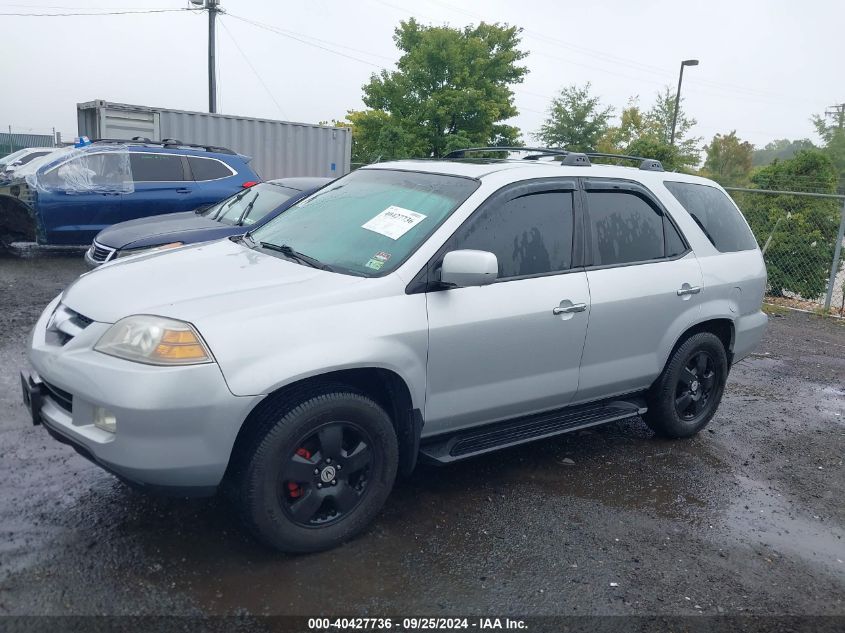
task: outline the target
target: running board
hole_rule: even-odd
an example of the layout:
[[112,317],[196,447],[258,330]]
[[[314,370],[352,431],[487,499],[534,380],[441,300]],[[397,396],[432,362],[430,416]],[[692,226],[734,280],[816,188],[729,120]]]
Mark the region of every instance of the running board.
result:
[[493,451],[589,427],[644,414],[647,409],[642,398],[631,397],[585,405],[506,420],[449,434],[423,439],[420,451],[425,460],[439,464],[445,464]]

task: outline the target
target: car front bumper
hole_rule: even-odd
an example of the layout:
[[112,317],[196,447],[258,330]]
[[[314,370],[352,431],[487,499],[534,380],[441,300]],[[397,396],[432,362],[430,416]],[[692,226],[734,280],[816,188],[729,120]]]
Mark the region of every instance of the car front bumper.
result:
[[[58,303],[56,298],[45,311],[33,330],[29,359],[36,373],[23,376],[25,402],[29,400],[33,421],[42,423],[54,437],[72,445],[83,455],[127,481],[167,492],[197,495],[212,494],[223,478],[238,431],[249,413],[262,396],[237,397],[231,393],[217,364],[170,367],[151,366],[119,359],[94,351],[93,347],[111,324],[92,322],[64,345],[58,344],[47,330],[47,321]],[[116,417],[118,429],[113,434],[94,425],[94,414],[99,406]]]

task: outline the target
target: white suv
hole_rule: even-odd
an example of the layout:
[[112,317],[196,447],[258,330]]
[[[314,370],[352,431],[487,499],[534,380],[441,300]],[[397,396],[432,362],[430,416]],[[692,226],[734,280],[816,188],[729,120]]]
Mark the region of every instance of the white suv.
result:
[[368,166],[339,179],[247,236],[121,259],[82,276],[48,306],[34,328],[30,354],[34,372],[23,375],[24,397],[37,424],[127,482],[182,494],[212,494],[224,483],[233,491],[248,525],[265,541],[284,551],[310,551],[334,546],[363,529],[380,510],[398,473],[409,473],[419,458],[444,463],[638,414],[657,432],[672,437],[692,436],[710,421],[720,400],[731,365],[755,349],[768,320],[760,308],[767,279],[763,260],[751,231],[733,202],[717,184],[699,177],[665,172],[657,161],[636,158],[640,168],[593,164],[585,154],[521,149],[530,159],[410,160]]

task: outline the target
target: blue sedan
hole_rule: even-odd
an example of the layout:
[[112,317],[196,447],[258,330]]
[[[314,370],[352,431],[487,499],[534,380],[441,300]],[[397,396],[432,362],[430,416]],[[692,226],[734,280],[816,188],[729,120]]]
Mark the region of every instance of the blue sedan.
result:
[[298,201],[330,182],[331,178],[302,177],[273,180],[257,184],[209,207],[193,211],[160,215],[115,224],[99,232],[85,255],[86,261],[92,268],[121,257],[148,251],[171,248],[187,244],[209,241],[242,234],[268,222]]

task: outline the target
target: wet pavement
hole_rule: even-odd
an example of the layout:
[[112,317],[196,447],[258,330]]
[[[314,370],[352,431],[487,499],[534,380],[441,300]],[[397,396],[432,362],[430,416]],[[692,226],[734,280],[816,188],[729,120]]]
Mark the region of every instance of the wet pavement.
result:
[[130,489],[30,424],[21,403],[18,370],[26,366],[27,331],[48,301],[85,269],[78,258],[0,260],[0,614],[329,614],[333,615],[568,614],[792,614],[845,615],[845,322],[792,312],[774,314],[761,349],[733,369],[722,406],[708,429],[690,440],[670,441],[655,438],[638,418],[440,468],[420,467],[409,480],[400,482],[377,521],[366,533],[335,551],[293,558],[266,549],[243,532],[231,508],[223,499],[187,500],[150,497]]

